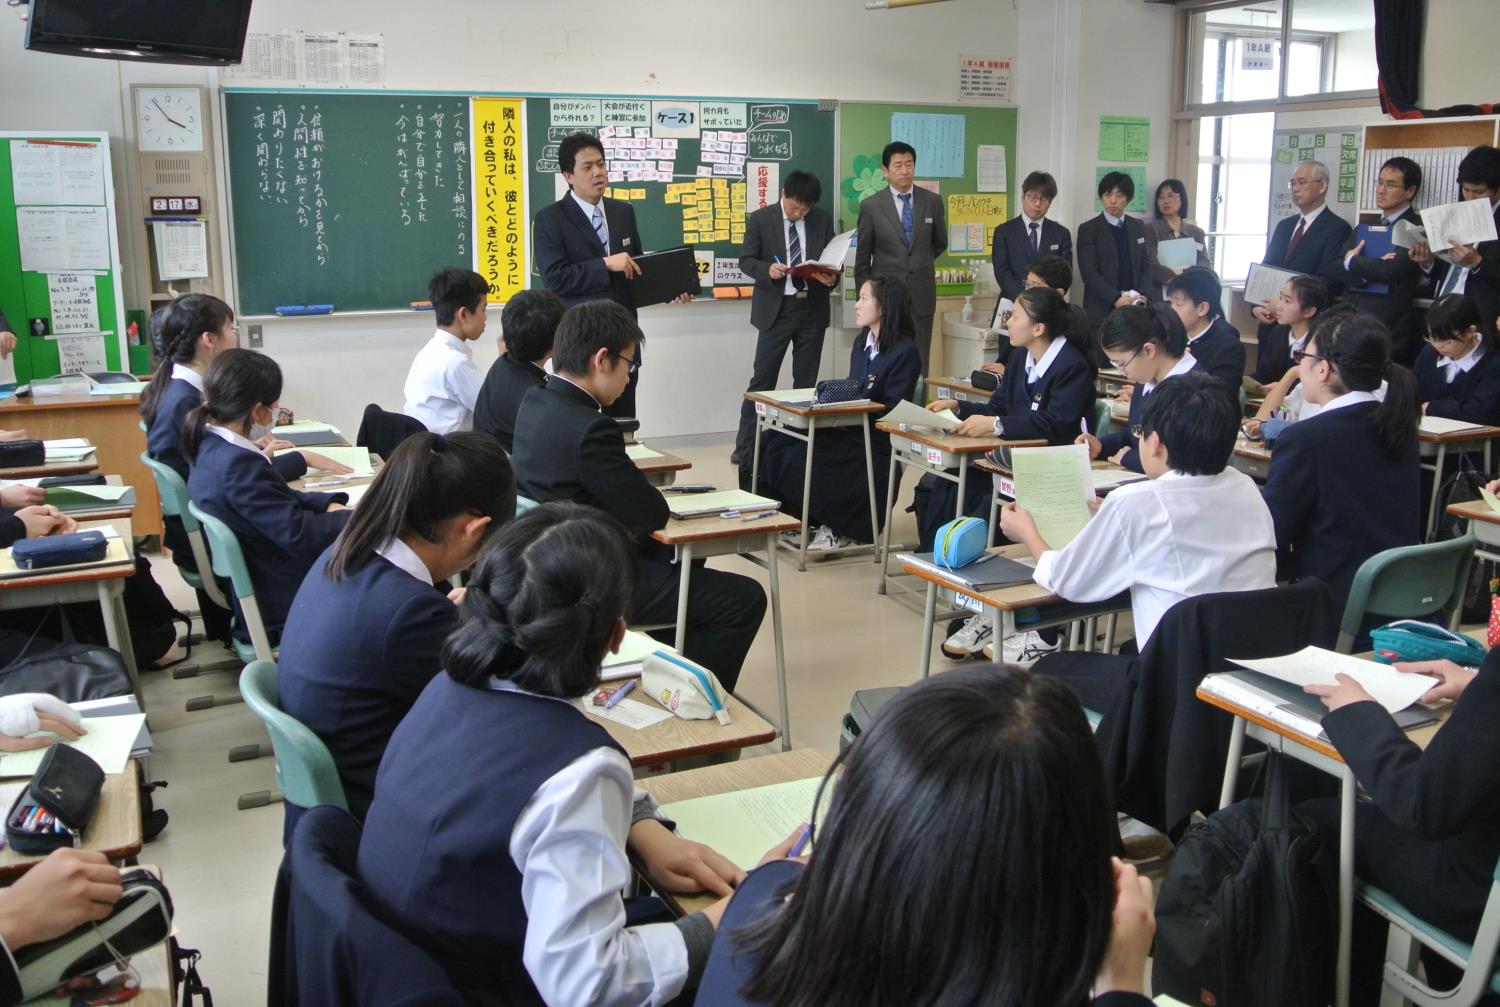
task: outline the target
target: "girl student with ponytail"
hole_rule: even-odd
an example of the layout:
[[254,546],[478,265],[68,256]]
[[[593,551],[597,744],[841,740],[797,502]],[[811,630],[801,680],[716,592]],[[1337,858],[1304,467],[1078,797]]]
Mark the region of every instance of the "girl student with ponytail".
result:
[[486,547],[460,606],[459,625],[443,645],[442,666],[394,732],[381,762],[355,869],[381,917],[433,955],[459,989],[481,1003],[622,1005],[663,1004],[697,985],[724,902],[674,922],[639,924],[641,904],[620,896],[631,877],[629,849],[658,888],[728,895],[744,874],[708,848],[673,836],[644,792],[636,789],[625,752],[573,702],[598,687],[601,659],[620,645],[636,579],[637,558],[623,525],[597,509],[561,502],[540,505],[506,525]]
[[[1355,572],[1364,560],[1386,549],[1420,542],[1421,509],[1417,435],[1419,408],[1416,380],[1409,370],[1391,361],[1391,337],[1378,318],[1353,309],[1330,315],[1312,331],[1304,348],[1293,355],[1304,397],[1321,408],[1316,414],[1288,427],[1278,437],[1263,494],[1274,521],[1278,551],[1279,579],[1314,576],[1329,586],[1334,596],[1334,612],[1342,612]],[[1375,394],[1383,380],[1388,384],[1383,402]]]
[[[467,432],[443,435],[424,432],[408,437],[395,449],[337,540],[318,559],[296,594],[280,644],[277,685],[280,707],[319,735],[332,753],[351,813],[362,821],[373,797],[376,771],[391,735],[433,675],[440,671],[442,642],[457,624],[456,592],[449,593],[447,580],[474,562],[488,538],[515,515],[515,477],[502,447],[486,434]],[[287,834],[301,809],[286,805]]]
[[1179,317],[1168,305],[1131,305],[1113,310],[1101,325],[1099,339],[1110,364],[1135,383],[1129,401],[1129,416],[1125,427],[1101,437],[1081,432],[1076,442],[1087,445],[1091,459],[1105,458],[1136,472],[1144,472],[1139,453],[1137,432],[1141,425],[1145,399],[1165,380],[1191,371],[1196,365],[1196,358],[1186,350],[1186,332]]
[[[239,539],[264,624],[273,642],[280,636],[293,596],[318,555],[335,539],[347,520],[348,495],[293,491],[259,445],[274,421],[282,388],[281,369],[269,356],[233,347],[217,353],[204,374],[204,400],[187,414],[181,447],[191,467],[187,482],[189,496],[201,509],[225,522]],[[235,628],[241,639],[248,640],[242,613]]]

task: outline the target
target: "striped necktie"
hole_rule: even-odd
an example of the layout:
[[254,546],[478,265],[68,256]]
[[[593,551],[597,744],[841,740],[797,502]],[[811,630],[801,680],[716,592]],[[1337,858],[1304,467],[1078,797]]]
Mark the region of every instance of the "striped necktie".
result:
[[[787,240],[788,252],[788,262],[789,266],[795,266],[803,261],[803,250],[795,221],[787,220],[788,234]],[[794,290],[802,290],[806,288],[806,281],[793,277],[792,282]]]
[[595,205],[593,212],[592,226],[601,244],[607,251],[609,246],[608,233],[601,206]]
[[913,237],[912,192],[897,195],[902,204],[901,223],[907,245],[911,244]]

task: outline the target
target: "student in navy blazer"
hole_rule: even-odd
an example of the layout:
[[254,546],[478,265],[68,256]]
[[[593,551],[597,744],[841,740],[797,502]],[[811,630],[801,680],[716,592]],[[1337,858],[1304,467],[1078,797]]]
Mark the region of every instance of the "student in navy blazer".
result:
[[[1420,539],[1421,512],[1417,436],[1417,385],[1410,371],[1391,362],[1389,337],[1380,321],[1363,312],[1349,311],[1330,316],[1312,332],[1297,368],[1305,399],[1322,407],[1316,415],[1287,427],[1278,438],[1263,493],[1275,522],[1281,578],[1313,577],[1328,585],[1335,599],[1335,610],[1341,613],[1358,566],[1384,549],[1416,544]],[[1373,394],[1384,378],[1388,385],[1384,400],[1377,402]]]
[[[1290,198],[1298,213],[1277,222],[1262,260],[1263,264],[1295,272],[1320,276],[1329,284],[1331,298],[1337,298],[1342,292],[1344,280],[1343,258],[1354,244],[1350,225],[1326,206],[1330,175],[1327,166],[1317,161],[1305,161],[1298,164],[1289,181]],[[1257,306],[1251,312],[1259,322],[1258,338],[1263,347],[1276,325],[1274,309]]]
[[[863,283],[855,308],[855,322],[862,327],[851,348],[849,379],[859,384],[859,396],[884,405],[886,412],[902,399],[912,399],[920,373],[920,355],[913,338],[914,328],[906,286],[898,276],[877,276]],[[826,551],[839,545],[839,539],[872,543],[879,528],[872,528],[863,433],[852,426],[823,431],[816,436],[811,488],[808,502],[810,531],[815,530],[808,551]],[[800,516],[808,443],[773,431],[763,439],[759,492],[781,501],[783,512]],[[890,453],[890,436],[873,428],[876,416],[868,417],[878,522],[884,520],[882,503],[887,497]],[[742,481],[748,481],[748,464],[742,467]]]
[[1152,262],[1142,221],[1125,213],[1134,193],[1134,181],[1123,172],[1110,172],[1099,181],[1098,194],[1104,208],[1100,215],[1080,224],[1078,230],[1078,267],[1083,279],[1085,291],[1084,303],[1090,322],[1096,329],[1113,309],[1130,303],[1137,298],[1151,300],[1155,285],[1151,275]]
[[[965,1004],[1146,1007],[1145,964],[1154,933],[1151,883],[1110,854],[1118,835],[1110,796],[1083,709],[1061,681],[1002,666],[958,668],[911,685],[893,697],[841,758],[837,784],[798,859],[786,859],[802,828],[750,873],[728,904],[696,1000],[698,1007],[863,1007],[870,1004]],[[913,856],[911,851],[931,849],[948,856]]]
[[1418,355],[1415,368],[1423,414],[1489,425],[1500,425],[1500,353],[1495,352],[1497,341],[1490,327],[1485,326],[1473,301],[1461,294],[1448,294],[1436,300],[1427,312],[1427,342]]
[[[189,496],[201,509],[225,522],[239,539],[265,628],[273,642],[278,638],[293,598],[316,558],[336,537],[347,520],[347,495],[292,491],[257,444],[273,423],[282,386],[281,368],[270,357],[237,347],[217,354],[204,377],[204,402],[189,413],[182,446],[191,466],[188,483]],[[237,635],[248,642],[248,633],[236,598]]]
[[515,422],[521,401],[529,390],[545,385],[547,376],[544,366],[551,358],[555,332],[565,310],[562,300],[549,289],[529,289],[518,292],[507,302],[501,317],[505,350],[491,366],[480,389],[474,412],[474,429],[492,435],[508,453],[513,451]]
[[996,228],[992,243],[992,262],[1002,298],[1012,300],[1025,288],[1028,268],[1039,259],[1046,256],[1057,256],[1071,267],[1073,256],[1072,235],[1067,227],[1045,217],[1057,193],[1057,183],[1050,173],[1033,170],[1022,182],[1021,213]]
[[[1072,444],[1094,415],[1094,372],[1081,349],[1064,336],[1069,318],[1066,301],[1052,288],[1034,287],[1021,292],[1006,326],[1012,350],[999,386],[985,404],[940,399],[928,405],[930,411],[954,410],[963,422],[952,433],[962,436],[999,436],[1011,440],[1042,439],[1053,445]],[[918,494],[919,551],[929,551],[937,529],[954,518],[958,487],[952,481],[933,478],[925,500]],[[963,514],[986,514],[991,487],[982,479],[969,481],[966,487]]]
[[1176,313],[1166,305],[1148,306],[1130,305],[1113,311],[1101,326],[1099,339],[1111,364],[1133,382],[1127,422],[1099,438],[1090,433],[1081,433],[1076,442],[1087,446],[1091,458],[1108,460],[1136,472],[1144,472],[1139,453],[1137,431],[1140,427],[1145,401],[1163,381],[1194,370],[1198,362],[1186,349],[1186,334]]
[[1222,289],[1218,277],[1210,268],[1194,266],[1173,277],[1167,287],[1169,305],[1178,315],[1187,334],[1187,348],[1202,369],[1223,381],[1237,397],[1241,387],[1245,365],[1245,351],[1238,332],[1222,315],[1221,306]]
[[[457,624],[455,605],[463,591],[449,591],[448,579],[473,564],[488,538],[515,515],[515,484],[511,465],[494,439],[476,431],[445,435],[423,432],[406,438],[393,452],[337,541],[323,552],[297,592],[279,648],[277,685],[280,708],[316,733],[332,754],[350,812],[362,822],[374,792],[376,771],[389,738],[430,679],[439,671],[442,642]],[[302,809],[287,802],[285,835],[289,835]]]

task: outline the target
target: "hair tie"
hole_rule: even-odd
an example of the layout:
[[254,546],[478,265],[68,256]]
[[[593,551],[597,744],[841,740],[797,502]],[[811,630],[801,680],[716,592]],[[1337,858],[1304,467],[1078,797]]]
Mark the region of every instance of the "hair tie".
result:
[[442,453],[446,450],[447,442],[445,435],[439,432],[433,433],[432,450],[436,453]]

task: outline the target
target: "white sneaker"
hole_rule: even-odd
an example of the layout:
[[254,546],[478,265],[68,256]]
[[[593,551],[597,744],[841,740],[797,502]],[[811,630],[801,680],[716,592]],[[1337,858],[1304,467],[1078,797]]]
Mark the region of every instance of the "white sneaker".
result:
[[[1002,649],[1002,659],[1004,663],[1017,665],[1023,667],[1029,667],[1041,657],[1059,650],[1060,643],[1047,644],[1036,631],[1011,634],[1004,641]],[[988,657],[994,655],[992,646],[987,652]]]
[[952,659],[962,659],[974,656],[982,652],[992,636],[992,629],[988,616],[977,614],[968,618],[960,629],[945,640],[941,647],[944,654]]
[[794,549],[800,548],[801,538],[801,534],[799,530],[782,531],[779,536],[781,541]]
[[838,548],[839,542],[832,528],[825,525],[817,528],[813,533],[808,548],[808,553],[823,553]]

